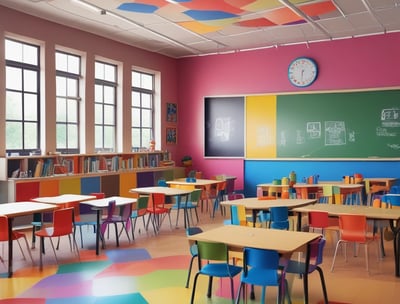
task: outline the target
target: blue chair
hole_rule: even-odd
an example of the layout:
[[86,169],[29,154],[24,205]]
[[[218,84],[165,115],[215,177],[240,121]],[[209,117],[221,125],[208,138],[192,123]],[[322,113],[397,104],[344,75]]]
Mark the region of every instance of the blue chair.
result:
[[[286,273],[299,274],[303,277],[312,273],[316,270],[319,273],[323,292],[324,299],[324,303],[328,304],[328,299],[326,285],[324,277],[323,270],[319,266],[323,261],[323,252],[326,242],[326,240],[322,237],[321,237],[310,243],[310,260],[309,265],[308,272],[306,272],[306,266],[305,261],[295,260],[289,260],[286,266]],[[308,293],[308,287],[307,280],[303,280],[304,295]]]
[[278,207],[271,207],[270,210],[270,222],[269,227],[273,229],[289,230],[289,218],[288,207],[284,206],[280,206]]
[[236,299],[237,304],[240,302],[240,296],[243,289],[243,298],[245,301],[246,295],[246,285],[257,286],[261,286],[262,288],[260,303],[266,303],[266,286],[273,286],[278,287],[278,295],[277,297],[278,303],[283,303],[285,293],[287,295],[286,289],[285,274],[284,268],[279,265],[280,256],[278,252],[274,250],[251,248],[244,248],[243,255],[243,271],[241,275],[240,284]]
[[398,194],[386,194],[381,197],[382,202],[386,203],[388,208],[396,207],[400,207],[400,195]]
[[199,270],[196,274],[194,278],[194,283],[192,291],[191,300],[192,304],[194,303],[197,282],[199,275],[204,275],[209,277],[209,281],[208,288],[207,297],[211,299],[212,283],[214,277],[225,278],[229,278],[231,285],[231,291],[232,301],[235,297],[234,292],[234,285],[233,278],[241,273],[242,267],[230,264],[229,261],[228,249],[227,245],[223,243],[207,242],[197,241]]
[[[187,288],[189,287],[191,271],[192,269],[194,259],[198,257],[198,250],[197,245],[195,242],[191,242],[193,243],[190,243],[190,248],[191,258],[188,270],[188,274],[186,283],[185,287]],[[190,227],[186,229],[186,235],[188,236],[197,234],[203,232],[203,230],[199,227]]]

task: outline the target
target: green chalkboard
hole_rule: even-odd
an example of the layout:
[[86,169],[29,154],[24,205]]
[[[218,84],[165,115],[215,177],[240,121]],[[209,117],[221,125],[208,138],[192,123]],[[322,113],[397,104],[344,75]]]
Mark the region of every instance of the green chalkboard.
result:
[[392,158],[400,157],[400,90],[388,90],[386,91],[346,92],[336,93],[301,94],[291,95],[278,95],[277,100],[277,157],[286,158],[369,158],[373,157]]

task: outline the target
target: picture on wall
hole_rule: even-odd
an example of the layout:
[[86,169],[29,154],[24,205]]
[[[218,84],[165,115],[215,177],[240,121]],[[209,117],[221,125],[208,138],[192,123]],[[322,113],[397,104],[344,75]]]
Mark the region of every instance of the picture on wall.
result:
[[177,104],[175,103],[167,103],[167,122],[172,123],[176,123],[177,121]]
[[166,130],[166,144],[176,144],[177,142],[177,128],[175,127],[167,127]]

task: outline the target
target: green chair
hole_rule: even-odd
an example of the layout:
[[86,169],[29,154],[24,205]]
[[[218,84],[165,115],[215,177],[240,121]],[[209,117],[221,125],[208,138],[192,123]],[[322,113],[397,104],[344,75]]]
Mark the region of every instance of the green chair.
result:
[[229,278],[231,283],[231,291],[232,301],[235,297],[234,292],[234,288],[233,277],[241,273],[242,267],[230,264],[229,262],[228,249],[227,245],[223,243],[217,243],[197,241],[198,254],[198,258],[199,270],[196,274],[194,278],[194,283],[192,291],[191,299],[191,303],[194,303],[197,282],[199,275],[204,275],[209,277],[209,281],[208,288],[207,297],[211,299],[212,283],[214,277],[225,278]]
[[141,217],[143,220],[143,225],[146,230],[146,226],[145,215],[147,214],[147,210],[148,206],[149,196],[140,196],[137,200],[137,205],[136,209],[132,210],[131,216],[130,216],[132,224],[131,223],[131,228],[132,238],[134,241],[134,234],[136,227],[137,219]]

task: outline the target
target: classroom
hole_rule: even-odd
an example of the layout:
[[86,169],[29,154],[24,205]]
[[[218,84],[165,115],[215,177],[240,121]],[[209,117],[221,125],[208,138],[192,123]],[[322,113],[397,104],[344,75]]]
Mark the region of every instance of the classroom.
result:
[[[292,173],[296,174],[298,183],[306,183],[311,176],[322,182],[342,182],[346,178],[360,176],[367,181],[382,178],[393,180],[392,186],[400,186],[400,80],[400,24],[392,24],[399,29],[339,38],[189,55],[187,50],[168,55],[169,48],[140,47],[96,33],[42,18],[33,11],[13,8],[12,0],[0,4],[0,48],[7,51],[0,52],[0,129],[5,130],[0,135],[0,205],[65,194],[84,195],[103,192],[106,197],[138,198],[134,189],[156,186],[160,180],[168,182],[197,173],[197,179],[232,178],[232,191],[247,198],[265,196],[257,185],[277,186]],[[60,271],[70,272],[70,268],[58,269],[50,255],[44,255],[44,273],[37,279],[38,268],[29,266],[29,259],[20,261],[20,250],[14,244],[14,278],[7,278],[7,250],[0,251],[0,279],[2,287],[0,303],[21,303],[28,298],[33,303],[59,303],[73,296],[78,303],[94,303],[95,292],[99,301],[126,303],[190,303],[192,288],[185,288],[187,269],[191,256],[185,229],[190,213],[181,216],[172,209],[169,229],[167,217],[159,227],[139,223],[133,240],[128,233],[114,236],[112,228],[106,250],[95,256],[93,248],[99,241],[91,230],[86,230],[80,259],[109,265],[128,257],[117,254],[124,250],[138,256],[143,272],[115,268],[98,275],[107,284],[114,274],[124,281],[115,291],[104,292],[97,277],[96,291],[89,295],[82,291],[70,294],[61,278],[53,287],[60,288],[60,295],[51,291],[50,276]],[[395,303],[400,282],[393,270],[396,241],[383,240],[386,254],[383,258],[374,252],[375,244],[370,245],[370,274],[365,271],[363,250],[357,260],[353,256],[346,264],[338,252],[335,272],[330,269],[335,249],[333,235],[327,234],[323,267],[330,303],[350,304],[383,302]],[[6,72],[15,68],[30,68],[31,64],[13,65],[6,48],[14,43],[39,49],[37,84],[25,82],[25,86],[34,88],[37,101],[33,105],[25,104],[25,117],[40,116],[38,124],[25,123],[22,139],[10,140],[13,111],[6,105],[14,90],[7,81]],[[78,124],[74,122],[60,123],[58,108],[62,101],[57,82],[72,75],[69,81],[79,84],[79,96],[69,99],[74,103]],[[206,281],[200,280],[195,303],[230,303],[229,283],[218,286],[216,279],[212,299],[206,298]],[[319,70],[307,85],[294,85],[289,75],[293,65],[304,58]],[[134,94],[140,95],[144,102],[152,92],[152,108],[147,112],[152,128],[134,125]],[[204,230],[218,228],[230,218],[229,213],[217,212],[213,215],[199,206],[197,225]],[[318,274],[311,274],[309,280],[309,303],[324,303]],[[147,275],[158,284],[154,287],[125,288],[125,284],[134,284],[116,270],[132,277]],[[58,69],[57,58],[80,61],[79,75]],[[294,279],[292,303],[303,303],[303,288],[301,280]],[[145,83],[146,77],[151,77],[151,89],[144,87],[134,91],[136,75]],[[100,122],[98,96],[111,97],[115,105],[104,103],[100,106],[104,121]],[[381,1],[381,5],[393,5],[393,14],[399,14],[400,1]],[[321,6],[341,3],[340,1],[267,1],[272,2],[319,2]],[[71,262],[71,255],[66,244],[59,258]],[[155,5],[174,5],[167,1],[132,1]],[[30,224],[30,217],[15,218],[14,224]],[[361,205],[366,203],[369,192],[364,186]],[[107,1],[77,1],[102,6]],[[160,277],[150,271],[151,267],[161,267]],[[39,259],[39,249],[32,249],[33,260]],[[268,287],[267,296],[275,301],[275,293]],[[179,283],[166,282],[168,275],[174,276]],[[112,69],[114,77],[108,78],[107,69]],[[30,241],[31,228],[24,230]],[[376,1],[365,1],[379,6],[380,1]],[[114,246],[115,240],[120,238],[121,244]],[[60,129],[68,135],[59,137]],[[48,166],[51,173],[43,173]],[[231,5],[238,1],[225,1]]]

